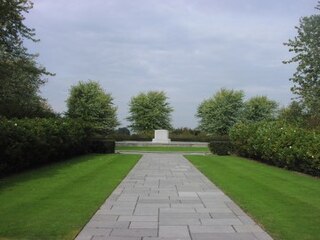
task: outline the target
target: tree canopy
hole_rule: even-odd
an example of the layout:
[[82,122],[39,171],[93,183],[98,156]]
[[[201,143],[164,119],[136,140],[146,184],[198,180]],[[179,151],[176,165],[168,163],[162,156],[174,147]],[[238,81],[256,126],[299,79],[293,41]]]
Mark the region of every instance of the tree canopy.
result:
[[159,129],[172,129],[171,120],[171,113],[173,110],[168,101],[168,97],[166,96],[165,92],[161,91],[150,91],[146,93],[141,93],[136,96],[132,97],[129,106],[129,117],[126,119],[131,122],[130,128],[135,132],[144,132]]
[[243,120],[251,122],[256,122],[266,120],[270,120],[275,119],[277,111],[278,105],[276,101],[268,99],[266,96],[258,96],[250,98],[248,101],[246,101],[244,105],[243,115]]
[[32,41],[38,41],[35,37],[35,30],[27,27],[23,22],[25,18],[24,14],[29,12],[33,5],[31,1],[27,0],[2,0],[0,3],[0,107],[0,116],[13,117],[38,117],[52,115],[52,111],[44,99],[40,97],[39,92],[40,87],[47,81],[42,77],[48,75],[52,75],[44,68],[38,65],[36,61],[37,55],[28,53],[27,49],[23,45],[23,40],[28,39]]
[[243,106],[243,101],[244,93],[241,91],[222,89],[212,97],[203,101],[199,106],[197,112],[196,116],[200,119],[199,125],[199,129],[209,134],[214,135],[224,135],[228,134],[230,128],[240,119]]
[[[296,63],[297,67],[296,71],[291,79],[290,79],[294,84],[292,88],[292,92],[300,96],[303,103],[310,113],[320,118],[320,14],[315,14],[300,19],[299,26],[295,27],[297,30],[297,36],[285,43],[284,44],[289,47],[289,51],[296,55],[289,60],[283,63]],[[318,2],[317,10],[320,10],[320,2]]]
[[115,127],[119,125],[116,114],[117,108],[113,104],[113,99],[111,95],[106,93],[102,88],[98,82],[92,81],[84,82],[80,81],[77,85],[71,87],[70,94],[69,98],[67,100],[67,104],[68,110],[66,115],[71,118],[78,118],[91,123],[97,132],[97,133],[104,134],[114,130]]

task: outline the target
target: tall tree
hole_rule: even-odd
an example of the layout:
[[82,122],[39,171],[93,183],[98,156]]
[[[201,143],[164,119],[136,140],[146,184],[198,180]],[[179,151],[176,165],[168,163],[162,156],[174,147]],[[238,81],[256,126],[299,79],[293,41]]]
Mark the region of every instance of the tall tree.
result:
[[308,115],[304,110],[304,108],[300,103],[296,101],[292,101],[288,106],[281,109],[280,110],[278,118],[280,120],[291,124],[296,125],[300,127],[305,127],[305,125],[309,116]]
[[25,20],[24,14],[29,12],[29,10],[33,8],[33,3],[29,0],[0,0],[0,40],[1,58],[5,58],[5,59],[17,57],[29,57],[30,55],[27,50],[23,45],[23,39],[28,39],[32,41],[38,41],[35,37],[35,30],[28,27],[22,22]]
[[[289,47],[289,51],[295,53],[294,57],[288,61],[284,61],[284,63],[296,63],[298,67],[290,80],[295,84],[292,88],[292,92],[300,96],[303,103],[311,114],[320,118],[320,14],[315,14],[310,16],[301,18],[299,26],[295,27],[297,30],[297,35],[294,39],[290,39],[285,45]],[[320,10],[320,1],[316,9]]]
[[49,109],[42,107],[47,105],[44,99],[39,96],[39,87],[45,83],[44,75],[52,75],[36,63],[36,59],[37,55],[28,53],[27,49],[23,45],[23,40],[26,39],[36,42],[34,29],[28,28],[24,23],[24,14],[28,13],[33,5],[31,1],[27,0],[1,0],[0,3],[0,116],[13,117],[36,117],[46,115]]
[[270,120],[275,119],[278,108],[278,103],[275,101],[269,99],[265,96],[255,96],[257,97],[252,97],[252,98],[245,102],[244,106],[243,115],[243,119],[246,121],[252,122],[256,122],[264,120]]
[[84,82],[80,81],[77,85],[71,87],[70,94],[69,98],[67,100],[67,104],[68,110],[66,115],[71,118],[78,118],[88,122],[92,124],[98,134],[105,134],[109,133],[115,129],[115,127],[119,125],[116,114],[117,109],[114,105],[112,96],[104,91],[98,82],[92,81]]
[[129,117],[127,118],[131,123],[130,128],[135,132],[144,132],[159,129],[172,129],[171,120],[171,113],[173,109],[168,102],[168,98],[163,91],[150,91],[146,93],[141,93],[136,96],[132,97],[129,106]]
[[228,134],[230,128],[240,119],[243,106],[243,101],[244,93],[241,91],[222,89],[212,97],[203,101],[199,106],[197,112],[197,116],[200,120],[199,128],[208,134],[213,135],[224,135]]

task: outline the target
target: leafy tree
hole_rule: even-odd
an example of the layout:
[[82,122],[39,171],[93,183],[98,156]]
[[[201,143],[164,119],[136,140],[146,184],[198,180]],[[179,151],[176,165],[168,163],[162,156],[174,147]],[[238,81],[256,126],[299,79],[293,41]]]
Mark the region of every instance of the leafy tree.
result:
[[84,82],[80,81],[77,85],[71,87],[70,94],[69,98],[67,100],[67,104],[68,110],[66,115],[71,118],[78,118],[91,123],[97,132],[97,133],[104,134],[108,133],[114,129],[119,124],[117,120],[116,113],[117,108],[113,104],[113,99],[111,95],[104,92],[98,82],[92,81]]
[[25,19],[24,14],[29,12],[33,5],[31,1],[27,0],[2,0],[0,3],[0,107],[0,116],[13,117],[38,117],[52,115],[52,111],[48,108],[45,100],[39,96],[39,87],[45,83],[44,75],[53,75],[36,63],[36,55],[28,53],[26,48],[23,45],[23,40],[26,39],[36,42],[34,29],[29,28],[22,22]]
[[[315,14],[310,16],[301,18],[299,26],[297,28],[297,35],[294,39],[290,39],[285,45],[289,47],[289,51],[295,53],[294,57],[288,61],[284,61],[284,63],[295,63],[298,65],[296,71],[290,80],[295,84],[292,88],[293,93],[298,94],[301,98],[303,103],[311,114],[320,117],[320,14]],[[317,10],[320,10],[320,2],[318,2]]]
[[277,112],[278,104],[276,101],[270,100],[265,96],[255,96],[257,97],[252,97],[252,98],[245,102],[244,106],[243,115],[243,119],[246,121],[252,122],[256,122],[266,120],[271,120],[275,118]]
[[136,96],[131,98],[129,105],[129,117],[126,119],[131,122],[130,128],[134,131],[139,133],[159,129],[172,129],[171,120],[171,113],[173,109],[168,102],[168,98],[163,91],[150,91],[146,93],[141,93]]
[[121,135],[130,136],[130,130],[128,128],[124,127],[120,128],[118,128],[117,131],[118,134]]
[[33,7],[33,3],[29,0],[2,0],[0,3],[0,40],[1,58],[3,57],[7,59],[9,57],[13,58],[16,57],[27,57],[31,55],[27,53],[27,49],[23,45],[23,39],[25,38],[35,42],[35,41],[39,41],[35,37],[35,30],[27,27],[23,22],[25,20],[24,13],[28,13],[31,8]]
[[300,103],[296,101],[292,101],[287,107],[280,109],[278,119],[285,122],[302,127],[306,122],[307,117],[307,113],[304,110],[304,108],[301,103]]
[[239,120],[241,116],[241,112],[243,108],[243,101],[244,93],[241,91],[222,89],[212,97],[203,101],[199,106],[197,112],[197,116],[200,120],[199,128],[208,134],[213,135],[224,135],[228,134],[230,128]]

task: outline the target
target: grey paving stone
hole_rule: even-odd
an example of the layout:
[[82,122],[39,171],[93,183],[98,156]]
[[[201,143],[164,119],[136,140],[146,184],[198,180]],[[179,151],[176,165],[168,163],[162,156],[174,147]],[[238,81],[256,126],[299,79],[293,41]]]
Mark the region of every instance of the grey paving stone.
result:
[[87,223],[86,227],[97,228],[128,228],[130,223],[128,220],[128,222],[122,221],[97,221],[91,220]]
[[113,229],[99,228],[94,228],[88,227],[86,226],[80,233],[76,238],[76,240],[85,239],[90,239],[94,236],[108,236],[112,230]]
[[202,226],[203,225],[242,225],[243,223],[237,218],[228,218],[226,219],[201,219]]
[[235,225],[234,227],[237,232],[264,232],[261,228],[260,226],[256,225]]
[[213,219],[221,219],[231,218],[235,218],[239,217],[232,212],[228,212],[230,213],[212,213],[210,214]]
[[211,214],[218,213],[233,213],[233,212],[230,208],[226,207],[217,207],[215,208],[196,208],[196,212],[201,213],[213,213]]
[[76,236],[75,240],[91,240],[93,237],[93,235],[89,234],[90,235],[86,235],[86,234],[81,232],[78,236]]
[[130,227],[131,228],[150,228],[154,229],[158,228],[158,222],[131,222]]
[[135,210],[133,215],[137,215],[150,216],[154,216],[158,215],[159,208],[155,207],[137,207]]
[[153,237],[157,236],[157,234],[158,230],[156,229],[141,228],[139,229],[115,229],[112,231],[110,236],[127,237]]
[[113,221],[117,220],[119,216],[117,215],[110,215],[100,214],[96,213],[92,218],[91,220],[98,221]]
[[187,208],[160,208],[160,214],[167,213],[195,213],[195,209],[194,208],[190,208],[191,207]]
[[193,240],[257,240],[253,234],[249,233],[193,233],[195,234],[191,234]]
[[198,196],[196,192],[178,192],[179,196],[182,197],[194,197]]
[[171,204],[171,208],[204,208],[204,205],[201,203],[173,203],[175,204]]
[[243,224],[249,224],[254,225],[255,223],[251,218],[246,215],[242,215],[244,216],[237,216]]
[[125,237],[109,236],[95,236],[91,239],[94,240],[141,240],[141,237]]
[[231,233],[235,232],[232,226],[228,225],[223,226],[219,225],[217,226],[213,225],[209,226],[194,226],[190,225],[189,228],[191,233]]
[[139,222],[139,221],[146,222],[150,221],[151,222],[157,222],[158,220],[158,216],[119,216],[118,221],[124,221]]
[[194,218],[211,218],[210,214],[208,213],[161,213],[160,211],[160,218],[162,217],[171,218],[169,217],[174,218],[172,217],[177,218],[191,218],[189,219]]
[[143,237],[143,240],[191,240],[191,238],[189,237],[177,237],[179,238],[175,237],[167,237],[169,238],[165,237]]
[[188,227],[186,226],[160,226],[159,229],[159,237],[163,237],[168,238],[173,237],[178,238],[182,237],[187,238],[185,237],[190,237]]
[[162,226],[175,226],[195,225],[200,225],[201,223],[199,219],[197,218],[173,218],[175,217],[168,218],[160,217],[160,220],[159,225]]
[[272,237],[265,232],[255,232],[253,233],[258,240],[272,240]]

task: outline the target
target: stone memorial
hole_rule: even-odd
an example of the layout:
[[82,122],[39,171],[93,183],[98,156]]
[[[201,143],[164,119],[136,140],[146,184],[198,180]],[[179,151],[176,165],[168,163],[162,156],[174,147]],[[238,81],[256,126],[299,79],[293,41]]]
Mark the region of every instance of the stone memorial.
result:
[[155,135],[152,141],[154,143],[169,143],[172,141],[169,139],[169,135],[168,130],[155,130]]

